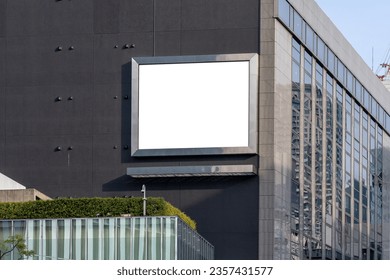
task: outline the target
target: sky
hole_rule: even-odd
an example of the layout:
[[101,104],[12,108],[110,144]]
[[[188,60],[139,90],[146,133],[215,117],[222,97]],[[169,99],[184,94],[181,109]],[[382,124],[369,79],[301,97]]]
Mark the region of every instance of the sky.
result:
[[315,0],[320,7],[328,16],[343,34],[368,65],[377,74],[383,74],[384,69],[380,67],[380,63],[390,63],[389,59],[390,43],[390,22],[389,18],[390,6],[390,0]]

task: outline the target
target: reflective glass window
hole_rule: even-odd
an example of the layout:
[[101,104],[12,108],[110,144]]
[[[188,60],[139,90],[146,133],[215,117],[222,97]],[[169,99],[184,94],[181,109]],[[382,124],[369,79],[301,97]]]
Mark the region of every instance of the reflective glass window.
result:
[[345,83],[345,71],[346,69],[344,65],[341,61],[341,60],[338,59],[337,62],[337,76],[340,82],[341,81],[344,85]]
[[352,152],[352,145],[351,147],[352,142],[352,138],[350,133],[346,133],[346,142],[345,144],[347,153],[351,154]]
[[335,56],[333,52],[329,48],[328,50],[327,59],[328,63],[328,67],[330,71],[334,73],[335,71]]
[[346,80],[347,90],[351,93],[353,93],[353,76],[351,72],[347,69],[346,72]]
[[352,121],[351,123],[352,118],[350,113],[346,113],[346,131],[350,133],[351,133],[351,129]]
[[280,0],[279,3],[279,16],[282,21],[288,26],[289,26],[290,20],[290,6],[286,0]]
[[298,37],[301,38],[302,38],[302,31],[303,21],[301,16],[294,10],[294,28],[293,30]]
[[355,87],[355,96],[358,101],[362,104],[363,98],[363,88],[361,84],[358,80],[356,80]]
[[354,203],[354,213],[355,219],[359,219],[359,205],[358,201],[355,200]]
[[351,214],[351,197],[348,195],[346,195],[345,200],[345,207],[346,213]]
[[306,51],[305,50],[304,56],[305,60],[305,64],[304,65],[305,71],[307,71],[310,75],[312,72],[312,56]]
[[351,171],[351,156],[348,154],[346,154],[345,159],[345,166],[346,172],[350,173]]
[[364,107],[368,109],[367,110],[371,111],[370,110],[371,97],[370,95],[366,89],[363,89],[363,99]]
[[383,110],[382,106],[378,105],[378,120],[379,122],[383,127],[384,123],[384,108]]
[[300,47],[299,45],[297,46],[292,48],[292,56],[296,63],[300,64]]
[[337,110],[336,119],[339,124],[342,124],[342,120],[343,104],[343,98],[342,89],[338,84],[337,87],[337,96],[336,94],[337,102]]
[[292,65],[292,81],[295,86],[299,89],[300,81],[300,66],[295,62],[293,62]]
[[377,101],[373,98],[371,100],[371,113],[374,118],[377,118],[378,106],[378,105]]
[[355,104],[354,122],[354,136],[357,141],[360,141],[360,107]]
[[306,23],[306,44],[308,48],[312,51],[314,51],[314,32],[312,28],[308,25]]
[[322,39],[318,37],[317,42],[317,55],[322,63],[323,62],[325,61],[325,44]]
[[362,132],[362,143],[363,147],[368,147],[368,131],[365,129],[363,129]]

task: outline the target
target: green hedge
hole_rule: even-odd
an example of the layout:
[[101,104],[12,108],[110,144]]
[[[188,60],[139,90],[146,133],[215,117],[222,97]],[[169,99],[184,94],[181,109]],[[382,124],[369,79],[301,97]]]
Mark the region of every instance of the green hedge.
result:
[[[42,200],[36,201],[22,202],[0,203],[0,219],[34,219],[67,218],[94,217],[107,217],[120,216],[124,214],[129,214],[132,216],[143,216],[143,199],[138,197],[136,198],[65,198],[43,201]],[[151,197],[147,199],[147,216],[178,216],[193,229],[196,229],[196,223],[192,219],[175,207],[163,199]]]

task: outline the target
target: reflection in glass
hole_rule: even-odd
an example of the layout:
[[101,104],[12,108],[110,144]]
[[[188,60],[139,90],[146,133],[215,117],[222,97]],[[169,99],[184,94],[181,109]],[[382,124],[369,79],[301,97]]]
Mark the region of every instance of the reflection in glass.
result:
[[290,19],[290,6],[287,2],[286,0],[281,0],[278,5],[279,11],[278,9],[280,19],[287,25],[289,25]]
[[[383,136],[382,127],[378,126],[375,119],[370,117],[361,105],[365,105],[382,125],[387,125],[387,114],[370,95],[362,85],[336,56],[324,45],[328,66],[335,63],[338,73],[335,80],[307,51],[302,52],[298,42],[293,39],[292,44],[292,128],[291,217],[291,259],[331,258],[336,259],[365,259],[382,258],[383,244],[382,230],[383,216]],[[306,44],[311,41],[311,30],[306,27]],[[317,53],[322,51],[321,41],[317,40]],[[302,80],[304,85],[299,84]]]
[[294,10],[294,23],[293,30],[296,34],[298,37],[302,37],[302,31],[303,21],[300,15]]

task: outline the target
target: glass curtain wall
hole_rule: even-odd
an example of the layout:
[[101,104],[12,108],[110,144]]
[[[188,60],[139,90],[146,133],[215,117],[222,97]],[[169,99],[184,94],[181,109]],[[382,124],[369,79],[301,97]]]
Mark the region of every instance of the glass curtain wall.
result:
[[[291,259],[382,259],[382,252],[383,151],[383,130],[340,83],[297,40],[293,38],[292,43],[292,162],[291,221]],[[345,72],[341,66],[340,71]]]
[[389,116],[351,72],[286,0],[279,0],[279,18],[292,34],[292,135],[292,142],[291,240],[291,259],[382,259],[383,225],[383,137],[388,137],[384,128],[388,129]]
[[[187,226],[183,221],[176,217],[122,217],[120,218],[89,218],[67,219],[33,220],[0,221],[0,240],[5,240],[10,236],[19,234],[25,237],[27,247],[35,253],[30,259],[43,260],[154,260],[197,259],[214,259],[214,247],[196,232]],[[6,259],[18,259],[17,251],[6,255]]]

